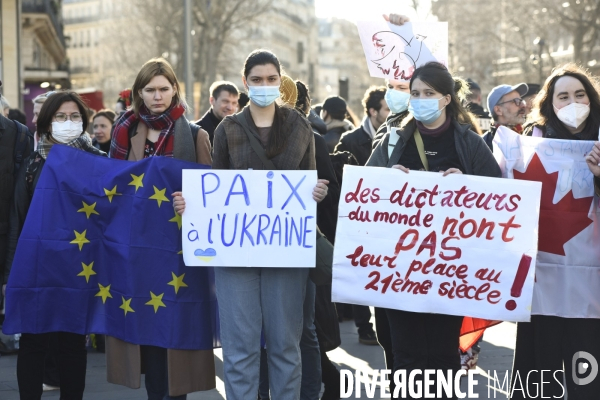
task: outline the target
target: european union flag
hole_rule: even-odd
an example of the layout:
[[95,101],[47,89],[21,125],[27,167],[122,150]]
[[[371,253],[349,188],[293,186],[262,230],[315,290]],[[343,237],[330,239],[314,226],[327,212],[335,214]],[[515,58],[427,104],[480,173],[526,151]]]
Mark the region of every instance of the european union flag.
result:
[[65,146],[54,146],[41,174],[18,245],[7,288],[5,333],[40,333],[58,331],[107,334],[131,343],[158,346],[166,348],[206,350],[218,346],[218,319],[213,269],[185,267],[181,253],[181,218],[173,211],[171,193],[181,189],[182,169],[198,169],[210,167],[163,157],[153,157],[136,163],[104,158]]

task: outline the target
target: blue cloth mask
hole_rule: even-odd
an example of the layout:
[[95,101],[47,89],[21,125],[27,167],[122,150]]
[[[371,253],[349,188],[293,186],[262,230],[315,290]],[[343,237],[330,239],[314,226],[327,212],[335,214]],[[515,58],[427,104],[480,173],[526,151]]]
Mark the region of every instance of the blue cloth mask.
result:
[[393,115],[403,112],[407,110],[410,98],[410,93],[403,92],[398,90],[390,89],[386,89],[385,100]]
[[280,95],[279,86],[249,86],[248,96],[253,103],[260,107],[266,107],[272,104]]
[[409,105],[408,109],[415,119],[425,124],[431,124],[437,120],[440,116],[445,106],[441,109],[439,109],[439,101],[441,99],[411,99]]

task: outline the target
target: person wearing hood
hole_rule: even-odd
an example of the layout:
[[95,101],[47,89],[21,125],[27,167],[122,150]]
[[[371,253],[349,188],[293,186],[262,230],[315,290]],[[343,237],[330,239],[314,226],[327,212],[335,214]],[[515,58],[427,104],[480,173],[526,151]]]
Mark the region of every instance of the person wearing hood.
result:
[[489,131],[484,134],[483,139],[493,152],[493,140],[497,129],[501,126],[505,126],[518,133],[522,133],[527,114],[526,103],[522,98],[528,91],[528,87],[526,83],[522,83],[512,86],[504,84],[494,87],[487,98],[488,108],[492,115],[494,122]]
[[323,103],[321,111],[321,116],[327,127],[327,131],[324,137],[327,144],[329,153],[333,153],[336,145],[337,145],[343,133],[344,133],[355,128],[351,122],[347,120],[348,115],[349,115],[346,102],[341,96],[330,96]]
[[354,130],[344,133],[339,142],[335,148],[335,152],[348,151],[354,155],[358,161],[359,165],[363,166],[371,155],[373,138],[390,113],[390,109],[385,99],[386,93],[386,87],[372,87],[367,90],[362,101],[365,113],[361,126]]

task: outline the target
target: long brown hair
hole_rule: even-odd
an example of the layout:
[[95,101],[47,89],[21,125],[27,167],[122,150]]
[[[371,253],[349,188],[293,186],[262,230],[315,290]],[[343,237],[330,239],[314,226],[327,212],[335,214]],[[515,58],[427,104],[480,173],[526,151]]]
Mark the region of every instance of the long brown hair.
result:
[[546,80],[542,88],[533,101],[533,108],[528,123],[546,127],[550,126],[556,133],[558,138],[571,139],[575,138],[558,118],[553,106],[553,97],[556,82],[562,77],[569,76],[579,80],[582,84],[590,101],[590,113],[586,121],[586,125],[581,136],[582,139],[593,140],[597,138],[600,121],[600,82],[595,78],[586,70],[573,63],[568,63],[554,70]]
[[[294,111],[292,109],[280,107],[275,104],[275,114],[268,141],[266,151],[267,158],[271,159],[284,151],[289,135],[289,130],[283,128],[289,113]],[[276,55],[268,50],[258,49],[250,53],[246,59],[242,70],[243,76],[247,79],[254,66],[272,64],[281,78],[281,65]]]
[[[446,114],[461,124],[469,124],[472,130],[481,135],[480,127],[475,121],[472,115],[462,104],[466,99],[470,92],[468,82],[459,77],[453,77],[449,71],[443,64],[436,62],[429,62],[415,70],[411,78],[410,83],[411,90],[415,79],[419,79],[438,92],[445,96],[450,94],[451,98],[450,102],[446,107]],[[413,120],[413,116],[409,116],[403,121],[402,126]]]
[[179,83],[172,67],[168,61],[161,57],[148,60],[142,67],[137,76],[131,91],[131,94],[133,98],[133,110],[136,116],[139,116],[139,112],[144,103],[142,98],[139,93],[155,76],[164,76],[175,89],[175,93],[172,102],[172,104],[187,106],[184,98],[182,97]]

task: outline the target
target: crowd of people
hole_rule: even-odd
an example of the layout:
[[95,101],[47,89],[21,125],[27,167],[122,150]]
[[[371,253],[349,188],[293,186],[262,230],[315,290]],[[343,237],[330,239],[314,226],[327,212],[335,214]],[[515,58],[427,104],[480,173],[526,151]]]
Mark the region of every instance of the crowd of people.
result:
[[[332,96],[313,106],[307,85],[286,75],[277,56],[268,50],[257,50],[248,55],[243,66],[243,92],[232,82],[218,81],[210,87],[210,109],[195,123],[185,119],[187,106],[174,71],[165,59],[151,59],[142,66],[130,90],[123,91],[114,110],[100,110],[92,115],[78,94],[69,90],[44,93],[33,100],[35,133],[30,134],[19,115],[9,119],[10,107],[3,99],[0,125],[0,264],[6,289],[16,248],[41,171],[54,145],[64,145],[101,156],[136,162],[152,156],[170,157],[211,166],[215,169],[245,169],[317,170],[318,178],[312,196],[317,203],[317,226],[334,246],[343,165],[392,168],[403,174],[416,170],[501,178],[501,170],[492,154],[494,136],[501,125],[522,134],[554,139],[597,141],[585,159],[597,186],[600,181],[600,83],[584,69],[573,64],[557,67],[543,84],[499,85],[491,90],[484,104],[478,83],[455,76],[442,64],[431,62],[417,68],[409,81],[385,80],[385,85],[369,88],[363,98],[363,119],[357,120],[342,97]],[[360,344],[382,346],[388,370],[438,369],[458,371],[476,366],[478,345],[463,353],[457,349],[463,317],[375,308],[375,329],[369,307],[331,303],[331,283],[317,286],[304,268],[215,268],[216,295],[218,299],[226,394],[228,399],[340,399],[340,374],[326,354],[340,345],[339,321],[354,319]],[[114,337],[97,337],[105,344],[109,382],[139,388],[141,370],[144,374],[148,399],[185,399],[188,393],[214,388],[214,359],[204,353],[128,343]],[[62,399],[84,398],[86,359],[86,336],[68,332],[22,333],[16,369],[21,399],[40,399],[45,386],[59,386]],[[577,343],[600,360],[600,321],[535,315],[529,323],[518,323],[514,370],[526,375],[529,370],[557,370],[569,365]],[[583,387],[574,384],[570,374],[564,374],[569,399],[591,399],[600,392],[600,380]],[[173,206],[180,215],[186,210],[184,193],[173,193]],[[199,372],[195,376],[186,375],[174,386],[169,377],[186,369]],[[409,19],[393,13],[387,19],[399,26]],[[546,392],[547,396],[561,396],[560,386]]]

